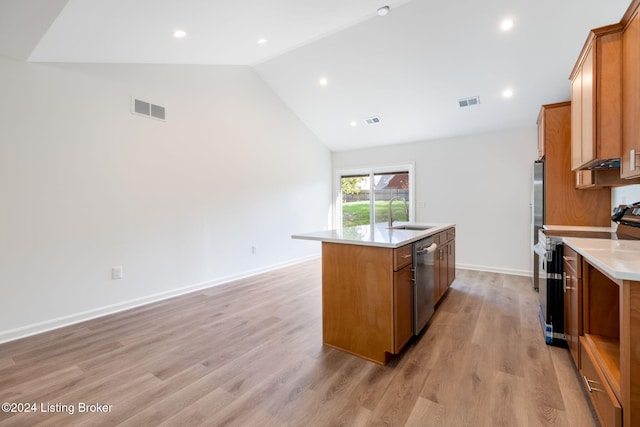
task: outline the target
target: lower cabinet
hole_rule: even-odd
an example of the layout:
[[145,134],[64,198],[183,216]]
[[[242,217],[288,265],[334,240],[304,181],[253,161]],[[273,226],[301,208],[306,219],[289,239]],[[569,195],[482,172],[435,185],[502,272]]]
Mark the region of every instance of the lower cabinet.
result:
[[435,239],[438,246],[435,256],[435,270],[436,274],[434,290],[436,303],[441,299],[455,279],[455,228],[451,228],[438,234]]
[[394,300],[393,304],[394,318],[394,353],[398,354],[413,335],[413,300],[412,277],[412,265],[407,265],[398,271],[394,272]]
[[621,333],[620,310],[620,286],[592,265],[568,245],[564,245],[563,255],[563,272],[565,323],[564,328],[568,346],[573,360],[580,373],[584,388],[592,403],[601,425],[605,427],[621,427],[623,422],[623,405],[621,405],[621,354],[620,339]]
[[574,250],[567,246],[564,247],[563,264],[564,306],[564,330],[568,346],[576,367],[580,368],[579,336],[583,334],[582,306],[583,304],[582,297],[583,290],[582,283],[581,257]]
[[380,364],[385,364],[390,360],[390,355],[399,353],[413,335],[412,244],[395,249],[372,246],[322,242],[322,301],[323,323],[323,343]]
[[609,384],[604,373],[599,365],[598,358],[592,349],[597,348],[597,345],[587,337],[580,337],[580,350],[583,357],[580,372],[582,378],[586,389],[595,409],[601,424],[604,427],[618,427],[622,426],[622,408],[617,398]]

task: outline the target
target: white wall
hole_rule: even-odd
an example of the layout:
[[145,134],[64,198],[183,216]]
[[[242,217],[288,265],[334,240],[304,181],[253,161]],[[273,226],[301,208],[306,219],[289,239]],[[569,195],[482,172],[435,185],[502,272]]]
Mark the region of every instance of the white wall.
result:
[[[291,239],[291,233],[327,228],[331,197],[331,154],[272,92],[249,66],[208,66],[29,64],[0,57],[0,288],[0,342],[137,304],[320,254],[320,245]],[[166,123],[130,114],[131,95],[167,107]],[[111,266],[124,266],[124,280],[110,280]]]
[[612,188],[612,208],[617,206],[621,204],[630,204],[640,202],[640,184],[639,184],[622,187]]
[[[527,129],[368,149],[333,153],[333,170],[367,166],[386,165],[415,162],[416,202],[416,221],[421,222],[452,222],[457,224],[456,247],[457,267],[526,275],[531,274],[531,236],[530,213],[532,164],[536,157],[537,141],[537,128],[533,125]],[[426,207],[420,208],[422,201]]]

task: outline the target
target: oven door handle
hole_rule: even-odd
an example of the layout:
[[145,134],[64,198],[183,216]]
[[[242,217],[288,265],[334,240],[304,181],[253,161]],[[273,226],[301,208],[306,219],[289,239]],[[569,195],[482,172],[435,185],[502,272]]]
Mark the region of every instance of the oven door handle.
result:
[[541,257],[547,258],[547,252],[548,252],[544,245],[541,245],[539,242],[533,246],[533,251]]

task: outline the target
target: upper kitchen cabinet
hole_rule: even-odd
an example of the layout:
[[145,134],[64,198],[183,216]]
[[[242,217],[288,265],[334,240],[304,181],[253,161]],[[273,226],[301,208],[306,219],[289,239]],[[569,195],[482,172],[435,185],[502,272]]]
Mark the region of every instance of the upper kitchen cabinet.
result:
[[572,89],[571,140],[571,170],[589,169],[612,160],[620,159],[622,103],[622,62],[621,58],[622,46],[622,25],[617,24],[595,29],[591,31],[570,77]]
[[626,24],[622,37],[622,134],[621,161],[621,176],[625,178],[640,177],[640,21],[638,7],[640,2],[634,1],[621,21]]

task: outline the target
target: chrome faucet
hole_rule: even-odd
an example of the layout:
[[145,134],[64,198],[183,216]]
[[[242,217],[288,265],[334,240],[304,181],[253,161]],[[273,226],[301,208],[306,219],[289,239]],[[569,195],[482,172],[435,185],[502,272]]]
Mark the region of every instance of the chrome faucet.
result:
[[388,226],[389,228],[393,227],[393,222],[392,205],[393,201],[397,200],[401,200],[404,204],[405,215],[409,216],[408,211],[408,207],[406,199],[402,197],[397,196],[395,197],[394,197],[389,200],[388,209]]

